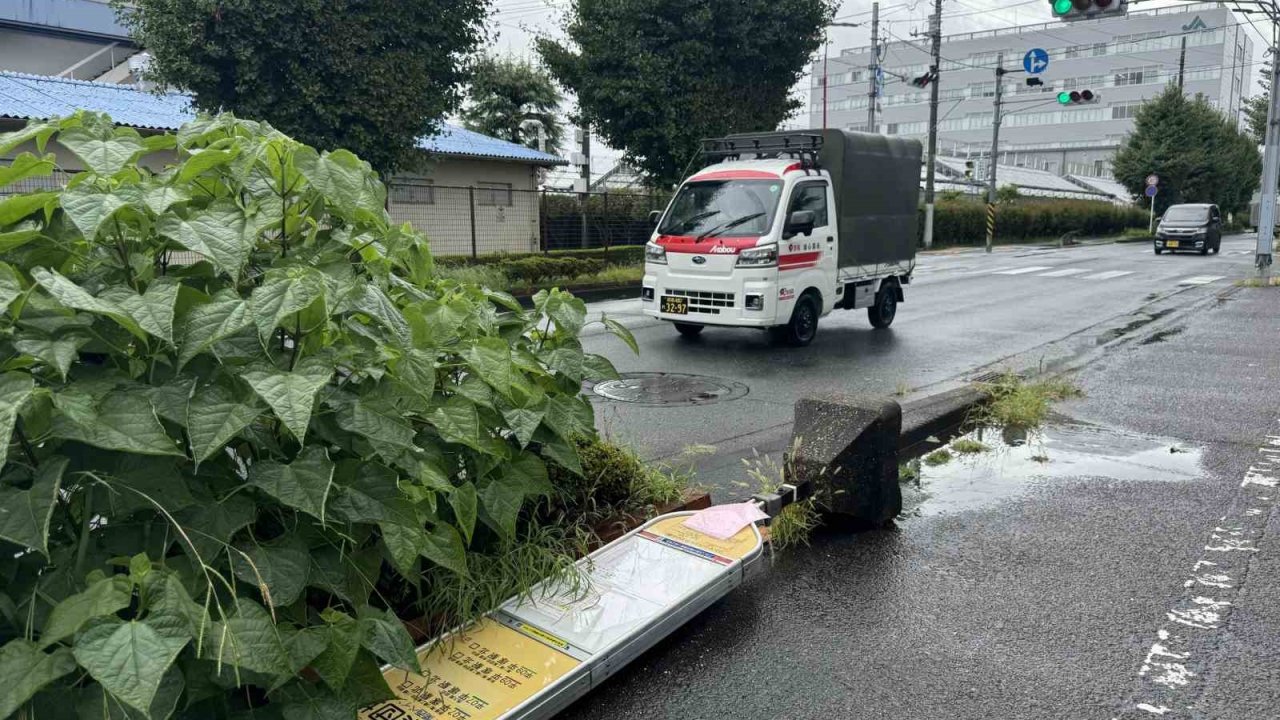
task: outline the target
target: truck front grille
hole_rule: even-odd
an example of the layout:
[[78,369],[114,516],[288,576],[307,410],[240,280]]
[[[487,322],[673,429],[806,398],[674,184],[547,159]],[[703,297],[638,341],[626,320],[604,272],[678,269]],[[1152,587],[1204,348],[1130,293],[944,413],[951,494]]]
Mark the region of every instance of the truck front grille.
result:
[[735,308],[735,294],[731,293],[673,289],[667,290],[665,294],[687,298],[690,312],[716,315],[720,314],[722,308]]

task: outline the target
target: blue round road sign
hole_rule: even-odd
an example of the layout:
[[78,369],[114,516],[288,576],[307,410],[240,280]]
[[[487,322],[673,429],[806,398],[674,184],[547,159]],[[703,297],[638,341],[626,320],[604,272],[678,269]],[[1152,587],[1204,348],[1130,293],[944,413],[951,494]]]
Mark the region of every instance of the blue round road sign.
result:
[[1150,185],[1145,188],[1144,194],[1148,197],[1154,197],[1157,193],[1157,186],[1153,185]]
[[1049,56],[1046,50],[1039,48],[1035,48],[1028,51],[1025,55],[1023,61],[1024,70],[1028,73],[1033,75],[1038,74],[1047,69],[1049,62]]

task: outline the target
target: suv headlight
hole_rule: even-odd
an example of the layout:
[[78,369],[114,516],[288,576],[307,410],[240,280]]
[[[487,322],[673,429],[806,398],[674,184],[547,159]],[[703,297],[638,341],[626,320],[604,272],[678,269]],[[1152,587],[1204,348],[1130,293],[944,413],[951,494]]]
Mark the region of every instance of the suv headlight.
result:
[[653,243],[647,243],[645,249],[645,261],[653,263],[663,264],[667,264],[665,248]]
[[775,265],[777,261],[777,245],[745,249],[739,253],[736,265],[740,267],[762,267]]

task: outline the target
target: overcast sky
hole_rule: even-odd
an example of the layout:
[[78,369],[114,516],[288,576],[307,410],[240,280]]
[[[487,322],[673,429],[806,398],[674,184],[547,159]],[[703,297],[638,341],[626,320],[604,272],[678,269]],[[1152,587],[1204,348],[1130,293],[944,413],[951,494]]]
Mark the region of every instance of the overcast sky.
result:
[[[490,28],[492,48],[495,52],[536,59],[532,39],[542,35],[560,38],[564,13],[569,6],[569,0],[493,0]],[[943,0],[943,35],[1046,22],[1052,19],[1048,0]],[[923,33],[927,31],[927,17],[932,11],[932,0],[915,0],[911,2],[881,2],[880,12],[883,34],[892,41],[895,37],[910,39],[912,32]],[[867,45],[870,39],[869,26],[872,0],[844,0],[836,15],[837,22],[861,22],[867,24],[856,28],[832,27],[827,37],[834,52],[840,48]],[[593,152],[593,174],[609,170],[619,153],[596,147]],[[1260,62],[1268,40],[1251,30],[1254,49],[1254,62]],[[1156,0],[1140,4],[1141,9],[1186,4],[1174,0]],[[806,76],[796,90],[806,100],[802,107],[807,108],[809,83]],[[807,111],[801,111],[801,115],[788,124],[801,127],[807,124]],[[1254,94],[1257,85],[1250,80],[1248,94]],[[1266,30],[1265,22],[1258,22],[1258,26]],[[1244,22],[1244,16],[1238,15],[1239,21]]]

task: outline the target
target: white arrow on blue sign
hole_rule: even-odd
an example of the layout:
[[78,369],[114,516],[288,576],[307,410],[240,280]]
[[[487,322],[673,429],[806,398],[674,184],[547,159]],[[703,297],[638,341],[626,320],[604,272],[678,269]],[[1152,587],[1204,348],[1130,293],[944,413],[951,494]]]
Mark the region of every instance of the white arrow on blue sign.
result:
[[1026,53],[1023,60],[1024,70],[1030,74],[1038,74],[1046,70],[1049,64],[1049,56],[1046,50],[1039,48],[1033,48]]
[[1154,197],[1157,193],[1157,186],[1153,185],[1150,185],[1145,188],[1144,194],[1148,197]]

